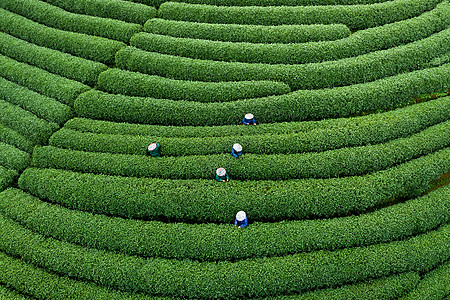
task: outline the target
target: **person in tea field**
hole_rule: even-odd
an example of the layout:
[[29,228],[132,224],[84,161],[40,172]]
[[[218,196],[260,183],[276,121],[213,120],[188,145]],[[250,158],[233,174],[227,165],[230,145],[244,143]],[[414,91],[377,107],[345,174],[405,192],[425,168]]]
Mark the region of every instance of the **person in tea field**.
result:
[[236,158],[237,158],[243,154],[242,147],[240,144],[237,143],[233,145],[231,151],[231,155]]
[[160,149],[161,145],[158,143],[152,143],[148,146],[147,151],[147,156],[155,157],[159,157],[161,156]]
[[230,181],[230,177],[224,168],[218,168],[216,171],[216,177],[215,177],[218,182],[226,182]]
[[254,115],[250,113],[249,113],[245,115],[242,121],[242,124],[247,125],[256,125],[256,120],[254,119]]
[[234,225],[237,226],[239,227],[237,228],[243,228],[247,226],[248,226],[248,219],[245,212],[243,211],[239,211],[236,215],[234,222]]

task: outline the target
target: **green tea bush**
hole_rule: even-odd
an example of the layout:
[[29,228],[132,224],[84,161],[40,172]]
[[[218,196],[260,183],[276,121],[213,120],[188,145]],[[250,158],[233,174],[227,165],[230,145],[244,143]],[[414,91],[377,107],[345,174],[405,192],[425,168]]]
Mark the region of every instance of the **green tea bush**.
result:
[[36,144],[44,145],[48,143],[49,137],[60,127],[55,123],[51,123],[37,117],[33,114],[11,103],[0,100],[0,124],[10,128]]
[[[156,298],[137,293],[133,294],[115,290],[89,282],[85,282],[64,276],[59,275],[42,268],[40,268],[16,258],[8,256],[4,253],[0,251],[0,282],[3,282],[16,290],[33,297],[32,299],[59,299],[63,300],[72,299],[88,299],[92,300],[105,299],[131,300],[135,299],[170,300],[167,298]],[[386,285],[396,284],[399,279],[405,281],[412,280],[412,275],[402,275],[384,279],[385,283],[379,282],[380,288]],[[372,284],[377,285],[380,280],[376,280]],[[396,280],[395,277],[401,277]],[[2,292],[0,289],[0,297]]]
[[0,166],[10,169],[21,171],[28,167],[31,161],[29,154],[8,144],[0,142]]
[[150,33],[138,33],[131,38],[130,45],[148,51],[197,59],[206,60],[253,63],[280,64],[294,64],[313,63],[336,60],[361,55],[372,52],[395,47],[423,39],[450,26],[450,3],[444,2],[430,12],[425,13],[418,17],[395,23],[359,31],[346,38],[337,41],[323,42],[314,42],[299,44],[257,44],[213,41],[174,37]]
[[141,98],[108,94],[95,90],[84,93],[78,97],[74,105],[75,112],[81,117],[119,122],[184,126],[190,125],[199,126],[210,126],[239,124],[246,113],[251,112],[256,116],[258,123],[269,123],[289,121],[315,120],[327,118],[346,117],[368,111],[374,111],[380,109],[391,109],[411,98],[420,96],[425,93],[431,93],[448,89],[450,80],[450,64],[428,69],[398,75],[367,83],[330,89],[312,90],[300,90],[285,95],[262,98],[220,103],[203,103],[146,98]]
[[[53,74],[41,69],[29,65],[24,63],[20,63],[12,59],[2,55],[0,55],[0,76],[8,80],[48,97],[53,98],[66,105],[73,106],[75,99],[82,93],[90,89],[90,87],[78,82]],[[52,109],[56,108],[50,100],[47,107]],[[47,112],[50,115],[55,113]]]
[[[348,135],[355,137],[356,145],[371,143],[377,143],[385,141],[379,132],[384,132],[389,139],[409,135],[428,126],[447,120],[450,116],[450,97],[441,97],[432,101],[428,101],[380,113],[354,117],[334,119],[324,119],[320,121],[289,122],[277,123],[263,123],[256,126],[237,126],[233,125],[221,126],[178,126],[167,126],[119,123],[81,118],[74,118],[65,123],[64,128],[84,132],[89,132],[101,134],[147,136],[174,138],[200,138],[233,136],[237,138],[251,138],[256,135],[292,135],[301,134],[305,136],[311,135],[307,140],[315,139],[313,143],[304,141],[302,146],[306,147],[310,144],[318,145],[329,144],[339,141],[349,140]],[[338,146],[324,146],[324,149],[338,148]]]
[[360,212],[392,198],[415,197],[428,190],[430,181],[439,178],[442,174],[450,172],[449,148],[437,152],[399,165],[392,168],[363,176],[323,179],[312,179],[281,181],[244,181],[232,180],[226,184],[216,182],[211,173],[211,180],[168,180],[141,178],[129,178],[90,174],[81,174],[60,170],[52,170],[26,169],[19,179],[20,188],[42,199],[74,209],[129,218],[174,221],[182,221],[231,223],[237,211],[242,210],[246,211],[251,221],[276,221],[345,215],[352,211]]
[[322,251],[279,257],[246,260],[235,262],[208,263],[185,260],[146,259],[138,257],[86,248],[53,239],[31,232],[15,222],[0,216],[0,225],[3,230],[0,242],[0,250],[10,256],[19,257],[26,262],[62,274],[125,291],[136,292],[143,292],[150,295],[167,296],[186,298],[220,299],[262,297],[296,293],[323,287],[336,286],[404,272],[416,271],[423,272],[429,270],[450,258],[450,225],[445,225],[436,230],[402,241],[331,251]]
[[106,18],[116,19],[130,23],[143,24],[149,19],[156,17],[156,9],[157,8],[141,4],[127,1],[115,0],[77,0],[68,2],[64,0],[44,0],[47,2],[68,11],[76,13],[89,15]]
[[1,77],[0,78],[0,99],[22,108],[47,121],[62,124],[73,116],[73,112],[70,107],[59,102],[53,99],[30,90],[24,87],[9,81]]
[[119,68],[138,72],[184,80],[215,81],[264,80],[282,81],[288,84],[293,90],[302,89],[320,89],[368,82],[395,75],[423,68],[432,59],[450,51],[450,27],[421,40],[401,46],[345,59],[316,63],[295,65],[269,64],[257,64],[234,62],[224,62],[194,59],[150,52],[131,47],[121,49],[116,56],[116,63]]
[[[142,143],[141,149],[142,155],[131,155],[91,152],[61,149],[49,146],[34,150],[34,163],[37,167],[65,169],[82,172],[89,172],[108,175],[148,177],[171,179],[209,179],[218,167],[224,167],[233,178],[240,180],[284,180],[302,178],[324,178],[359,175],[388,168],[396,164],[431,153],[440,149],[450,146],[450,121],[435,125],[409,137],[393,140],[386,143],[373,145],[338,149],[320,152],[293,154],[278,154],[266,155],[246,154],[237,160],[229,154],[203,155],[172,157],[162,157],[158,159],[150,159],[145,156],[145,149],[153,140]],[[164,156],[163,147],[160,153]],[[107,145],[111,148],[115,145]],[[178,145],[179,149],[184,146]]]
[[424,275],[422,279],[413,291],[401,299],[403,300],[410,299],[444,299],[444,297],[450,295],[450,260],[438,267],[434,270]]
[[126,46],[124,43],[117,41],[99,37],[78,33],[65,31],[49,27],[32,21],[19,15],[0,8],[0,30],[21,39],[37,45],[53,49],[98,62],[110,64],[114,63],[114,58],[117,51]]
[[348,5],[367,4],[371,4],[376,3],[385,2],[385,0],[243,0],[239,1],[221,0],[185,0],[181,1],[175,1],[180,2],[196,4],[204,4],[220,6],[305,6],[328,5]]
[[378,210],[372,213],[342,218],[282,222],[278,223],[254,223],[241,232],[231,225],[197,224],[149,222],[111,217],[72,210],[57,205],[49,204],[19,190],[14,193],[7,194],[0,198],[0,210],[3,215],[18,222],[34,232],[60,240],[81,245],[86,247],[139,256],[198,260],[205,261],[235,260],[249,258],[279,256],[319,250],[332,250],[383,243],[404,239],[411,236],[427,232],[443,224],[450,222],[450,185],[420,198]]
[[[355,133],[349,128],[337,128],[333,130],[316,130],[294,134],[261,135],[193,138],[167,138],[155,136],[140,136],[87,133],[64,128],[52,135],[49,141],[49,145],[61,148],[91,152],[142,155],[146,154],[147,146],[153,141],[158,141],[163,147],[161,151],[166,156],[208,155],[224,153],[229,153],[233,144],[238,143],[242,145],[245,153],[262,154],[290,154],[308,152],[318,152],[346,147],[367,145],[385,142],[396,138],[405,137],[408,131],[412,134],[424,129],[424,123],[428,120],[420,120],[412,124],[405,122],[398,129],[392,121],[383,123],[365,127],[364,124],[357,126]],[[437,115],[434,120],[444,121],[450,119],[450,115],[446,117]]]
[[22,135],[8,127],[0,123],[0,142],[6,143],[31,154],[35,145],[36,144],[30,141],[30,140],[26,138]]
[[399,21],[414,17],[433,8],[443,0],[396,0],[373,4],[363,5],[344,5],[304,6],[283,6],[275,7],[271,6],[267,7],[249,6],[240,7],[232,6],[221,6],[168,2],[163,2],[157,12],[158,17],[165,19],[203,23],[271,25],[296,24],[345,24],[352,30],[365,29]]
[[299,43],[338,40],[349,36],[351,32],[347,26],[342,24],[335,24],[325,25],[321,24],[305,25],[286,25],[272,26],[250,25],[228,24],[215,24],[177,21],[154,18],[147,21],[144,26],[144,30],[151,33],[182,38],[191,38],[229,42],[268,43]]
[[2,297],[2,299],[13,299],[18,300],[33,299],[10,289],[5,286],[0,284],[0,297]]
[[285,94],[290,92],[289,86],[281,82],[265,81],[248,81],[226,82],[201,82],[174,80],[167,78],[126,71],[118,69],[110,69],[100,74],[98,81],[98,88],[104,91],[119,94],[133,96],[141,96],[166,99],[205,102],[228,102],[240,99],[264,97],[267,96]]
[[103,37],[127,43],[134,34],[142,30],[142,26],[138,24],[132,24],[117,20],[96,17],[71,13],[60,8],[39,0],[2,0],[0,7],[21,15],[27,18],[44,25],[58,29],[90,35]]
[[[68,277],[59,276],[44,269],[36,267],[19,259],[8,256],[0,252],[0,281],[6,282],[15,289],[38,298],[63,299],[79,299],[80,295],[85,299],[152,299],[157,300],[170,299],[165,297],[160,297],[156,298],[151,296],[135,293],[134,294],[122,292],[104,287],[90,282],[78,281]],[[361,283],[347,285],[337,288],[322,289],[315,291],[299,294],[292,296],[285,296],[271,297],[271,299],[323,299],[323,297],[333,297],[333,299],[360,299],[359,297],[365,296],[365,299],[379,299],[379,296],[390,297],[395,298],[410,290],[416,285],[420,278],[416,272],[409,272],[394,275]],[[342,297],[345,293],[346,297]]]
[[[6,168],[0,165],[0,191],[2,191],[10,186],[18,177],[18,172],[15,170]],[[0,161],[5,159],[5,158],[1,152],[0,155]],[[2,148],[5,144],[0,142],[0,148]],[[7,150],[7,153],[9,153],[9,150]]]
[[106,65],[77,57],[69,54],[43,47],[38,46],[0,32],[0,39],[2,40],[2,44],[0,44],[0,53],[16,60],[30,64],[55,74],[93,86],[97,83],[97,79],[99,74],[107,69]]

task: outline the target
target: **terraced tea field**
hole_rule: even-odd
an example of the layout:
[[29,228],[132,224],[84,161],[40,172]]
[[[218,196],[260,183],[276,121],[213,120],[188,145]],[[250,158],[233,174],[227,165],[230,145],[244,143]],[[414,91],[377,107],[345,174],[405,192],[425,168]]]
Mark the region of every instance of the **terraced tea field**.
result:
[[[157,0],[0,0],[0,299],[420,299],[450,299],[450,1],[437,0],[181,0],[177,3]],[[246,211],[250,225],[242,229],[232,225],[237,211]],[[232,180],[224,183],[214,180],[219,166],[226,169]],[[146,156],[149,143],[161,144],[161,157]],[[236,160],[229,151],[238,142],[245,153]],[[241,125],[244,116],[252,112],[258,125]]]

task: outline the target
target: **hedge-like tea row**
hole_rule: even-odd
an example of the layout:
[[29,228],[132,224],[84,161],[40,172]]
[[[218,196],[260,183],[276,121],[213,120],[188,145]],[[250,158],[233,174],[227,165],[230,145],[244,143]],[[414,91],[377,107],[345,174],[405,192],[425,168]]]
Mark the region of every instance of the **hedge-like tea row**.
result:
[[49,97],[40,94],[0,77],[0,99],[20,107],[47,121],[62,124],[68,120],[73,116],[73,112],[70,107],[59,102]]
[[321,24],[307,25],[288,25],[270,26],[250,25],[228,24],[216,24],[176,21],[154,18],[147,21],[144,26],[144,30],[151,33],[182,38],[191,38],[229,42],[268,43],[299,43],[325,41],[342,39],[349,36],[351,32],[347,26],[342,24],[335,24],[325,25]]
[[[79,281],[65,276],[61,276],[42,268],[27,263],[22,260],[8,256],[4,253],[0,251],[0,283],[6,284],[16,290],[33,297],[32,299],[59,299],[63,300],[72,299],[89,299],[93,300],[104,299],[131,300],[135,299],[140,300],[170,300],[167,298],[156,298],[137,293],[133,294],[115,290],[89,282]],[[380,285],[380,288],[394,286],[401,284],[412,284],[415,279],[415,273],[406,273],[367,283],[367,284]],[[0,284],[0,297],[2,294]]]
[[117,66],[122,69],[177,79],[205,81],[271,80],[285,82],[293,89],[320,89],[368,82],[390,76],[423,68],[433,58],[441,55],[450,51],[450,27],[421,40],[401,46],[358,56],[334,61],[296,65],[286,65],[256,64],[233,62],[224,62],[205,60],[201,60],[143,51],[132,47],[121,49],[116,56]]
[[99,74],[108,68],[103,64],[80,58],[72,55],[48,48],[38,46],[0,32],[0,38],[2,42],[0,45],[0,53],[16,60],[30,64],[55,74],[93,86],[97,83],[97,79]]
[[184,126],[188,125],[201,126],[210,126],[239,124],[246,113],[251,112],[256,116],[258,123],[270,123],[288,121],[300,121],[304,120],[345,117],[361,113],[365,111],[374,111],[380,109],[391,109],[406,100],[425,94],[448,89],[450,80],[450,64],[442,66],[398,75],[368,83],[330,89],[314,90],[301,90],[284,95],[264,98],[220,103],[203,103],[146,98],[141,98],[108,94],[95,90],[84,93],[78,97],[74,105],[75,110],[79,116],[94,119],[133,123]]
[[[319,121],[291,122],[258,124],[258,126],[237,126],[233,125],[223,126],[194,127],[190,126],[169,126],[117,123],[81,118],[74,118],[65,123],[64,128],[85,132],[89,132],[101,134],[149,136],[172,138],[197,138],[237,136],[250,138],[255,135],[281,135],[298,134],[309,135],[316,140],[313,144],[329,144],[348,139],[348,131],[360,145],[368,143],[379,143],[385,141],[378,133],[383,131],[390,139],[412,134],[418,130],[422,130],[426,127],[450,119],[450,97],[441,97],[432,101],[428,101],[381,113],[355,117],[334,119],[326,119]],[[377,135],[381,139],[375,140]],[[304,142],[306,148],[309,143]]]
[[337,41],[296,44],[260,44],[225,42],[173,37],[150,33],[138,33],[131,38],[130,45],[148,51],[191,58],[195,59],[221,61],[252,63],[281,64],[294,64],[313,63],[336,60],[361,55],[372,52],[395,47],[423,39],[435,33],[445,29],[450,26],[450,3],[444,2],[430,12],[425,13],[418,17],[399,22],[365,30],[358,31],[349,37]]
[[165,19],[203,23],[240,24],[269,25],[298,24],[346,24],[351,30],[356,30],[369,28],[399,21],[414,17],[433,8],[443,0],[395,0],[380,3],[365,5],[339,5],[335,6],[331,5],[319,6],[293,6],[265,7],[249,6],[245,7],[205,5],[170,2],[166,2],[161,5],[157,12],[158,17]]
[[55,99],[64,104],[71,106],[73,106],[75,99],[82,93],[90,89],[89,87],[81,83],[53,74],[46,71],[29,65],[24,63],[20,63],[12,59],[2,55],[0,55],[0,76],[8,80],[28,88],[41,94]]
[[117,20],[77,14],[68,12],[60,8],[39,0],[1,0],[0,7],[21,15],[34,21],[47,26],[66,31],[76,32],[96,36],[107,38],[127,43],[133,35],[142,30],[142,26],[138,24],[132,24]]
[[445,297],[450,295],[450,260],[444,264],[438,267],[434,270],[426,274],[420,281],[415,289],[411,293],[400,299],[404,300],[409,299],[443,299]]
[[[6,168],[0,165],[0,191],[2,191],[11,185],[18,177],[18,172],[15,170]],[[0,160],[2,160],[2,155],[0,152]],[[0,148],[4,144],[0,142]]]
[[49,27],[32,21],[19,15],[0,8],[0,30],[21,39],[37,45],[57,50],[77,56],[102,63],[113,64],[116,52],[121,48],[126,46],[124,43],[117,41],[99,37],[78,33],[65,31]]
[[28,139],[34,143],[43,145],[47,144],[50,137],[60,127],[55,123],[51,123],[37,117],[32,113],[10,103],[0,100],[0,124],[10,128]]
[[[16,289],[22,292],[37,298],[52,299],[79,299],[80,295],[85,299],[90,299],[94,300],[103,299],[125,299],[130,300],[135,299],[170,300],[167,298],[159,297],[157,298],[138,293],[131,294],[111,289],[89,282],[79,281],[66,277],[59,276],[44,269],[36,267],[19,259],[10,257],[0,251],[0,282],[4,282]],[[348,300],[349,294],[357,299],[363,297],[366,299],[379,299],[382,297],[392,299],[396,298],[411,290],[416,285],[420,278],[418,274],[414,272],[408,272],[350,285],[345,285],[338,288],[321,289],[319,290],[291,296],[287,296],[271,297],[271,299],[321,299],[328,298]]]
[[[450,120],[405,138],[401,138],[380,144],[331,150],[315,153],[258,155],[254,154],[246,154],[239,159],[235,159],[231,154],[199,155],[174,157],[163,157],[156,159],[151,159],[145,156],[145,151],[141,151],[143,155],[130,155],[79,151],[62,149],[49,146],[34,150],[33,160],[36,167],[66,169],[81,172],[90,172],[99,174],[125,176],[150,177],[168,179],[206,179],[211,178],[217,168],[224,167],[233,179],[244,180],[284,180],[302,178],[324,178],[360,175],[388,168],[400,163],[425,155],[446,147],[450,146]],[[142,146],[143,150],[153,141],[149,141]],[[164,156],[163,148],[160,153]]]
[[384,2],[387,0],[243,0],[239,1],[227,0],[184,0],[179,2],[189,3],[196,4],[203,4],[221,6],[307,6],[330,5],[349,5],[366,4],[370,4]]
[[143,24],[149,19],[156,17],[156,9],[157,8],[141,4],[127,1],[117,0],[77,0],[68,2],[64,0],[45,0],[46,2],[62,8],[65,10],[80,14],[83,14],[106,18],[116,19],[130,23]]
[[435,66],[441,66],[441,65],[450,63],[450,52],[438,57],[437,57],[430,61],[429,65],[432,67]]
[[346,214],[351,211],[361,212],[388,199],[400,197],[415,197],[428,190],[430,181],[439,178],[442,174],[450,172],[450,147],[433,154],[416,159],[389,169],[364,176],[326,179],[313,179],[282,181],[243,181],[232,180],[225,184],[210,180],[170,180],[116,177],[90,174],[81,174],[60,170],[49,170],[27,169],[18,180],[20,188],[42,199],[74,209],[129,218],[135,218],[183,222],[189,220],[202,223],[208,222],[231,223],[236,211],[243,210],[247,212],[251,221],[268,221],[297,220],[316,217],[327,217]]
[[[207,155],[225,153],[229,153],[233,144],[238,143],[242,145],[245,153],[262,154],[290,154],[308,152],[318,152],[346,147],[367,145],[380,143],[413,134],[437,123],[450,119],[450,97],[448,97],[449,107],[442,106],[443,111],[430,115],[432,119],[419,120],[419,115],[409,119],[397,120],[385,119],[383,123],[370,126],[363,123],[354,129],[347,127],[328,130],[314,130],[310,132],[294,134],[235,136],[196,138],[167,138],[155,136],[140,136],[87,133],[64,128],[52,135],[49,141],[49,145],[61,148],[83,151],[121,154],[146,155],[147,147],[151,142],[158,141],[162,146],[161,153],[165,156]],[[406,120],[404,124],[400,122]],[[400,127],[395,127],[398,123]]]
[[23,170],[29,166],[31,161],[29,154],[8,144],[0,142],[0,166],[19,171]]
[[124,291],[143,292],[152,295],[186,298],[220,299],[260,297],[288,294],[324,287],[334,286],[368,280],[378,277],[412,271],[427,271],[450,258],[450,225],[445,225],[436,230],[403,241],[332,251],[321,251],[281,257],[246,260],[237,262],[205,263],[187,260],[148,259],[86,248],[42,236],[26,229],[14,222],[0,215],[0,226],[4,230],[0,242],[0,250],[11,256],[19,257],[26,262],[45,268],[57,273],[97,283]]
[[[0,285],[0,297],[3,299],[8,299],[21,300],[32,299],[32,298],[22,295],[17,292],[12,290],[1,284]],[[1,264],[2,266],[3,268],[3,264]]]
[[176,80],[117,69],[110,69],[100,74],[98,81],[98,88],[104,91],[117,94],[158,98],[164,99],[194,101],[201,102],[227,102],[240,99],[253,98],[285,94],[290,92],[289,86],[282,82],[266,81],[249,81],[227,82],[200,82]]
[[0,123],[0,142],[6,143],[31,154],[35,145],[35,144],[28,139],[26,138],[22,135],[8,127]]
[[290,254],[320,250],[333,250],[388,242],[427,232],[443,224],[450,222],[450,185],[439,189],[426,196],[379,210],[369,214],[326,220],[314,220],[273,223],[253,223],[242,232],[231,224],[225,225],[205,224],[197,225],[178,223],[145,222],[137,220],[127,220],[72,210],[42,201],[19,190],[5,192],[0,199],[0,210],[3,215],[18,222],[32,231],[64,241],[81,245],[86,247],[118,252],[130,255],[209,261],[235,260],[260,257],[283,256]]

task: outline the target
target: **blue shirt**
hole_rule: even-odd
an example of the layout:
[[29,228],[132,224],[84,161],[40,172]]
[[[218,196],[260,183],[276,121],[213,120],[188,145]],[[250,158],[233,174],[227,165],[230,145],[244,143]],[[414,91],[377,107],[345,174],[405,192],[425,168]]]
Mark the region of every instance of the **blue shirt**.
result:
[[239,226],[242,228],[246,227],[247,225],[248,227],[248,219],[247,217],[242,221],[238,221],[235,217],[234,225]]
[[249,124],[256,125],[256,120],[254,118],[250,119],[246,119],[245,116],[243,120],[242,119],[242,124],[247,125],[251,125]]
[[242,155],[243,152],[242,151],[238,152],[235,151],[233,147],[231,150],[231,152],[232,156],[236,158],[237,158],[241,155]]

